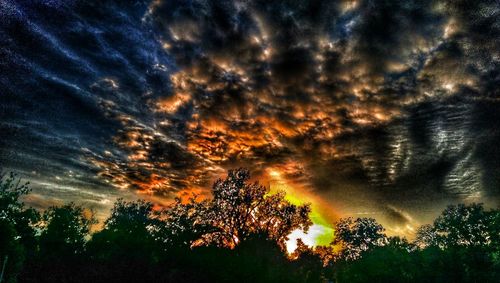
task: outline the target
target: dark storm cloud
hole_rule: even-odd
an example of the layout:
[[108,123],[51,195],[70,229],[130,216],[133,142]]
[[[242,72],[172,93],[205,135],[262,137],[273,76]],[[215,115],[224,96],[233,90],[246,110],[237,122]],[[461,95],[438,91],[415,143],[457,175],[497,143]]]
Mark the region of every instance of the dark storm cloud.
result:
[[[473,4],[479,12],[469,12],[463,4],[434,1],[345,1],[275,2],[219,1],[188,2],[157,1],[151,7],[148,18],[156,28],[169,53],[174,56],[182,67],[178,74],[180,89],[174,84],[173,93],[186,91],[192,95],[181,104],[191,105],[197,110],[195,131],[187,131],[190,149],[225,167],[236,159],[244,165],[260,159],[256,165],[278,166],[292,160],[301,160],[305,169],[301,173],[317,191],[327,194],[342,188],[334,187],[349,178],[366,183],[382,197],[405,201],[414,198],[416,207],[434,197],[446,198],[457,196],[479,198],[485,184],[481,179],[482,172],[474,138],[471,134],[476,101],[496,97],[493,93],[491,71],[497,69],[498,57],[496,48],[483,40],[497,34],[498,9],[489,3]],[[275,157],[255,150],[263,144],[279,155]],[[275,140],[264,137],[258,140],[263,127]],[[243,136],[241,132],[252,133],[252,141]],[[488,139],[496,139],[495,135],[487,134]],[[338,180],[327,180],[334,174]]]
[[[89,162],[87,155],[102,156],[107,147],[113,147],[112,139],[121,126],[119,121],[110,118],[102,106],[107,97],[92,86],[108,76],[118,78],[127,86],[127,93],[121,94],[115,104],[141,105],[140,93],[148,88],[146,74],[156,64],[169,62],[168,55],[162,53],[156,57],[154,49],[161,50],[153,36],[140,26],[141,17],[147,8],[146,4],[138,4],[128,7],[110,2],[106,4],[89,1],[2,1],[0,10],[1,20],[1,75],[0,79],[2,101],[0,128],[2,138],[0,152],[3,169],[22,172],[23,176],[31,180],[36,193],[67,200],[86,200],[93,191],[105,190],[104,198],[116,195],[105,181],[94,177],[101,169]],[[123,107],[128,111],[143,116],[137,107]],[[49,193],[51,184],[62,189],[56,193]],[[72,178],[62,177],[71,172]]]
[[[371,211],[401,232],[411,231],[422,211],[433,211],[443,203],[457,200],[494,202],[499,196],[499,152],[495,148],[498,141],[499,79],[499,8],[494,1],[176,1],[4,1],[1,5],[0,54],[1,122],[0,160],[5,167],[21,171],[45,184],[49,177],[61,177],[54,184],[74,189],[73,198],[89,198],[76,192],[119,194],[127,192],[145,193],[159,201],[192,192],[203,193],[213,179],[229,167],[248,166],[259,178],[278,177],[308,193],[313,193],[340,207],[341,212]],[[79,176],[74,184],[61,173],[70,171]],[[39,193],[49,190],[46,184]]]

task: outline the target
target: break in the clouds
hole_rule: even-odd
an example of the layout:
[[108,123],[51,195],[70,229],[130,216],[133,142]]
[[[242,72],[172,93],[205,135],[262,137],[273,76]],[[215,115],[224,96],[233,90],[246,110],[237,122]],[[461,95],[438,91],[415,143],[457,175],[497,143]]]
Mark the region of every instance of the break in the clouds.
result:
[[130,1],[7,1],[0,2],[0,118],[0,162],[5,169],[17,171],[31,181],[35,190],[32,202],[41,206],[68,200],[86,201],[104,209],[118,196],[133,197],[136,193],[164,204],[174,197],[207,192],[211,182],[228,168],[247,167],[266,185],[286,190],[295,198],[313,202],[326,217],[368,215],[376,217],[396,233],[409,233],[415,225],[429,220],[447,203],[458,201],[477,201],[497,205],[500,195],[500,96],[498,91],[500,52],[500,9],[497,1],[183,1],[178,0]]

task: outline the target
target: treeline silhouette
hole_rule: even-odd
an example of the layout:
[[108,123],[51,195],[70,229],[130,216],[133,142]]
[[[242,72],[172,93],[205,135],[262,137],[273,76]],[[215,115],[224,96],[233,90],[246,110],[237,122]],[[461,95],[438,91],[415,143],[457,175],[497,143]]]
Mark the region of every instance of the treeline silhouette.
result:
[[485,210],[481,204],[453,205],[445,209],[432,225],[425,225],[418,230],[416,240],[411,243],[403,238],[385,236],[383,226],[371,218],[342,219],[335,224],[335,236],[332,245],[310,248],[299,241],[297,251],[287,254],[285,243],[290,232],[296,229],[307,229],[311,225],[309,205],[296,206],[287,201],[284,193],[270,194],[268,188],[249,181],[250,175],[246,169],[230,170],[226,178],[215,182],[212,189],[213,199],[201,201],[193,199],[184,202],[179,199],[169,207],[157,210],[151,203],[142,200],[130,202],[118,200],[100,230],[92,232],[92,227],[97,223],[91,211],[73,203],[49,208],[42,213],[24,205],[19,198],[29,193],[28,184],[22,184],[15,174],[1,175],[0,188],[0,283],[7,282],[500,282],[500,210]]

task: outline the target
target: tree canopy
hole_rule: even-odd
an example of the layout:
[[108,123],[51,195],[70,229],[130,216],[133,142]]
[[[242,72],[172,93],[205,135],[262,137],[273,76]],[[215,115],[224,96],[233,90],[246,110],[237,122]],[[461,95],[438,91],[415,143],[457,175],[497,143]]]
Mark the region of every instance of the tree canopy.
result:
[[462,204],[448,206],[434,222],[420,227],[413,243],[404,238],[386,236],[384,227],[371,218],[344,218],[334,223],[334,239],[331,245],[312,248],[298,240],[297,250],[290,254],[286,250],[287,236],[296,229],[307,230],[312,223],[309,216],[311,209],[309,205],[294,205],[287,201],[283,192],[271,194],[269,189],[251,180],[247,169],[230,170],[226,178],[217,180],[212,187],[212,198],[200,201],[194,196],[185,202],[177,198],[169,207],[159,208],[144,200],[131,201],[117,200],[107,220],[98,228],[92,211],[74,203],[51,207],[41,214],[22,203],[21,197],[29,193],[29,187],[13,174],[3,175],[0,181],[0,268],[5,264],[0,282],[320,282],[498,282],[500,271],[499,227],[500,213],[498,209],[487,210],[482,204]]

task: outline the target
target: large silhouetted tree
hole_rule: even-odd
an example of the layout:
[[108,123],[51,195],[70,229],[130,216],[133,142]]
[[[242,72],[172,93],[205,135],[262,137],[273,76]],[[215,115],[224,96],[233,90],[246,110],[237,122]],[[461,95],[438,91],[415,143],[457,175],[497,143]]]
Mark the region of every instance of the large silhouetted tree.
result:
[[284,247],[287,235],[295,229],[302,229],[306,231],[312,223],[309,216],[311,210],[309,205],[296,206],[285,200],[285,194],[281,192],[276,194],[269,195],[269,189],[257,183],[249,183],[250,176],[249,171],[242,169],[228,171],[227,178],[217,180],[212,187],[213,199],[206,203],[202,221],[216,228],[216,231],[205,234],[202,238],[203,244],[215,244],[219,246],[233,247],[250,235],[257,233],[264,233]]
[[197,201],[194,197],[183,203],[178,197],[172,205],[167,208],[160,211],[157,216],[161,224],[155,225],[151,231],[156,241],[158,241],[165,251],[172,252],[185,249],[190,247],[198,240],[203,238],[203,235],[218,232],[220,229],[211,225],[207,218],[210,205],[210,201]]

